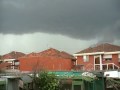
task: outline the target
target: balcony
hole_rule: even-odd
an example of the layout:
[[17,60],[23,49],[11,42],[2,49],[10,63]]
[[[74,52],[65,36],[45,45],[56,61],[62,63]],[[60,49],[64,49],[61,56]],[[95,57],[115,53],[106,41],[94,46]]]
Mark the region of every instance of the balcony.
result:
[[[120,67],[113,63],[105,63],[107,64],[102,64],[102,70],[116,70],[120,69]],[[100,70],[100,64],[95,64],[95,70]]]

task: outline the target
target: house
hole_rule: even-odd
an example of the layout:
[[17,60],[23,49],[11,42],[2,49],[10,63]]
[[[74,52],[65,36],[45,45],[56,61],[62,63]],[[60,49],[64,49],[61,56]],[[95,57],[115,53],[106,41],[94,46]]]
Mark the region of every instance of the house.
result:
[[[9,70],[12,70],[19,69],[19,63],[18,58],[24,56],[26,54],[19,52],[13,51],[9,53],[2,56],[1,55],[0,62],[0,66],[7,66],[5,68]],[[10,64],[5,64],[8,63]]]
[[27,55],[26,55],[23,57],[19,58],[20,66],[20,71],[26,72],[30,72],[43,69],[45,70],[52,71],[67,71],[71,70],[72,62],[70,61],[74,59],[74,58],[73,56],[65,52],[57,50],[53,48],[49,48],[51,49],[48,49],[38,53],[31,53]]
[[120,65],[120,46],[114,45],[107,43],[103,43],[101,44],[97,44],[88,48],[85,49],[79,52],[74,54],[74,55],[76,58],[76,62],[74,66],[74,69],[79,70],[89,70],[87,71],[94,70],[112,70],[119,69]]
[[4,63],[0,63],[0,70],[1,72],[7,69],[11,66],[11,64],[6,62],[2,62]]

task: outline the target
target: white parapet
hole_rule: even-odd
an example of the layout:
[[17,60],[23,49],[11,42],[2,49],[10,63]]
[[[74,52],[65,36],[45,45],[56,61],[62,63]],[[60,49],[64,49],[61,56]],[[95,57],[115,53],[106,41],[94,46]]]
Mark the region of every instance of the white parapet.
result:
[[107,77],[116,78],[120,78],[120,71],[106,71],[105,73],[104,71],[104,76]]

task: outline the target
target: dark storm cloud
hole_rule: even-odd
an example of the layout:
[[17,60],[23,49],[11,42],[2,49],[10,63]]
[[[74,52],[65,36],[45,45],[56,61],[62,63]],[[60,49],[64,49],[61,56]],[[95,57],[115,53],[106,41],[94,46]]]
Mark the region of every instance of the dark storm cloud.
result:
[[42,32],[49,33],[66,35],[70,37],[84,39],[86,40],[101,37],[101,41],[102,40],[110,41],[116,39],[120,39],[119,31],[120,29],[120,1],[118,0],[1,0],[0,3],[0,33],[7,34],[9,33],[14,34],[20,34],[38,32]]

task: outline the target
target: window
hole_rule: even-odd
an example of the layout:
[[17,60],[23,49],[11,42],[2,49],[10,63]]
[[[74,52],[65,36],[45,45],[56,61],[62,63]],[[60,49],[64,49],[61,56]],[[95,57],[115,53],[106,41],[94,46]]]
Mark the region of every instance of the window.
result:
[[89,56],[88,55],[84,55],[83,58],[84,62],[88,62],[89,60]]
[[19,65],[19,62],[15,62],[15,65]]
[[109,61],[112,60],[112,55],[104,55],[103,57],[105,61]]

